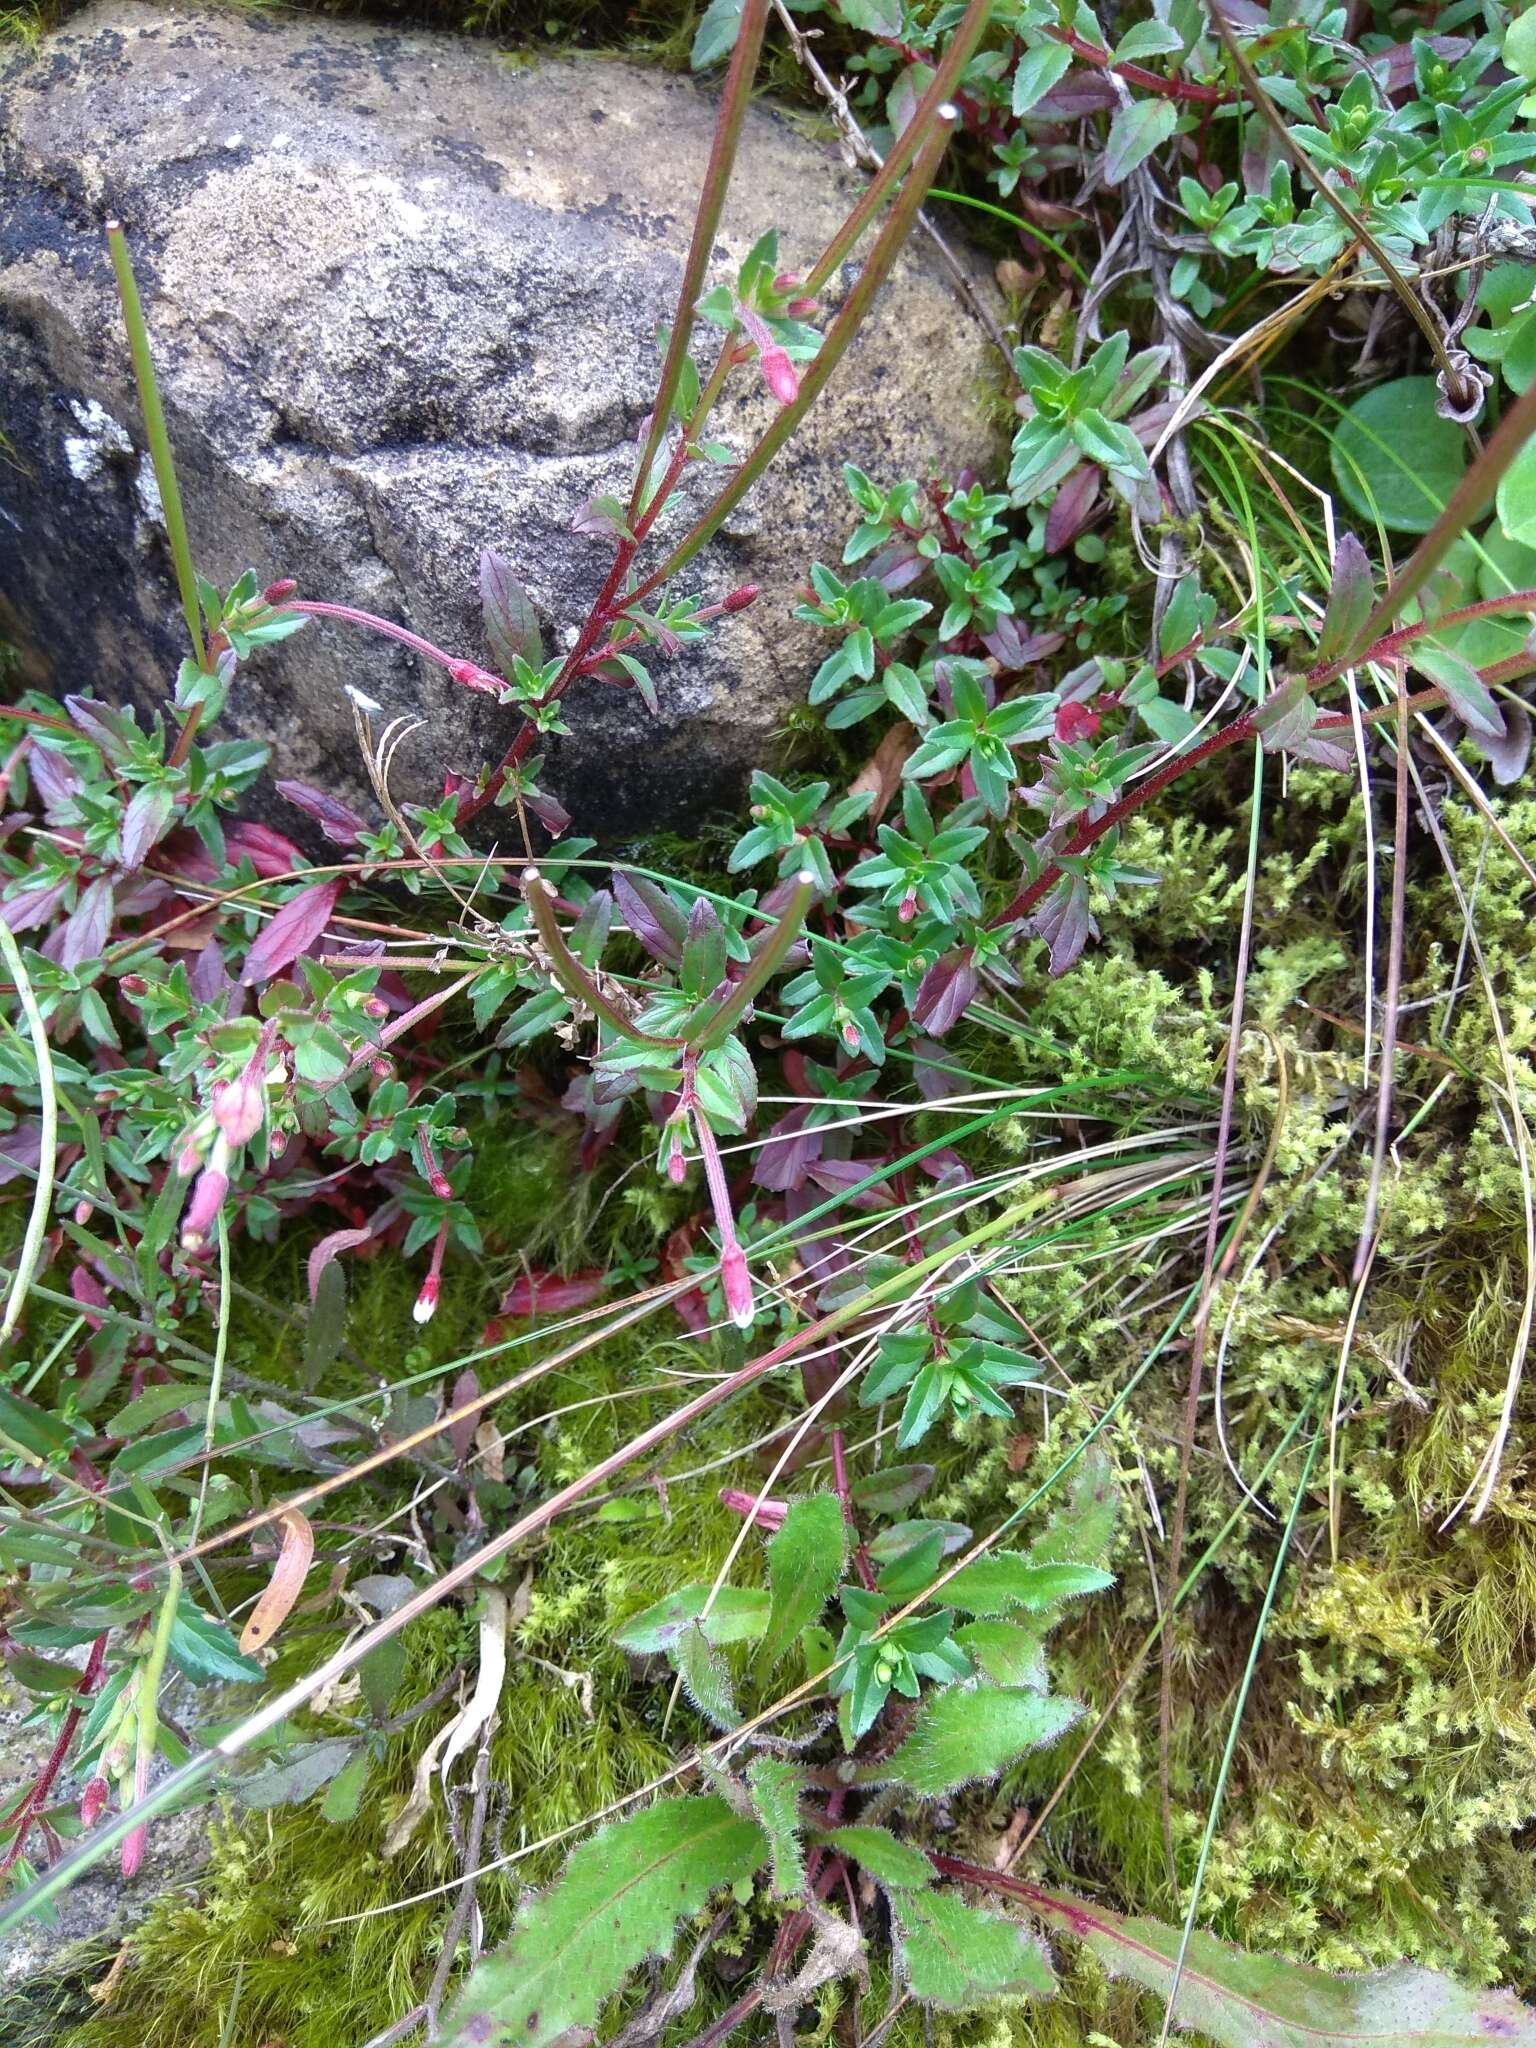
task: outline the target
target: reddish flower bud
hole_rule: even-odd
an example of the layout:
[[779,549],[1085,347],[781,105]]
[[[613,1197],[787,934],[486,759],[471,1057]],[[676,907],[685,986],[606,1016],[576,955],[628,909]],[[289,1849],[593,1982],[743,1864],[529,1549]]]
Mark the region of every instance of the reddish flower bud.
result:
[[793,300],[788,304],[786,311],[789,316],[798,319],[806,319],[814,315],[818,310],[818,303],[815,298],[801,297]]
[[727,1310],[737,1327],[742,1330],[750,1329],[755,1319],[755,1304],[747,1262],[739,1244],[733,1243],[722,1252],[720,1271]]
[[93,1825],[104,1809],[109,1795],[109,1784],[104,1776],[96,1775],[89,1780],[83,1789],[79,1809],[79,1815],[82,1826],[88,1828]]
[[188,1178],[198,1171],[201,1164],[201,1154],[194,1138],[189,1138],[184,1143],[177,1157],[175,1169],[179,1177]]
[[421,1326],[432,1318],[438,1305],[440,1286],[439,1277],[434,1273],[429,1273],[422,1285],[413,1308],[413,1319]]
[[238,1077],[229,1081],[216,1081],[211,1088],[211,1109],[216,1124],[232,1146],[247,1143],[262,1126],[266,1109],[266,1092],[262,1081],[247,1067]]
[[901,922],[908,923],[915,919],[918,909],[918,904],[915,892],[909,891],[902,899],[898,907],[898,917]]
[[742,611],[754,603],[760,595],[761,586],[749,583],[740,586],[730,592],[723,602],[723,610],[727,613],[734,613]]
[[263,592],[264,601],[269,605],[275,606],[280,604],[294,593],[298,587],[296,580],[291,578],[280,578],[268,585]]
[[846,1022],[841,1029],[841,1034],[843,1042],[850,1051],[857,1051],[860,1043],[857,1028],[850,1022]]
[[1097,734],[1100,724],[1099,716],[1084,703],[1072,701],[1061,705],[1055,714],[1055,739],[1069,744],[1082,739],[1090,739]]
[[377,1056],[370,1060],[369,1065],[370,1073],[374,1079],[382,1081],[387,1080],[392,1076],[394,1070],[392,1061],[385,1056]]
[[228,1176],[223,1172],[211,1166],[204,1169],[197,1179],[183,1221],[180,1241],[184,1249],[195,1251],[202,1247],[220,1212],[229,1190]]
[[89,1200],[83,1200],[76,1204],[73,1214],[75,1223],[82,1228],[88,1225],[94,1213],[94,1206]]
[[446,671],[453,681],[472,690],[499,696],[506,686],[500,677],[490,674],[474,662],[453,660],[446,664]]
[[123,993],[132,996],[138,996],[147,992],[148,984],[143,977],[136,975],[128,975],[120,978],[119,986]]
[[718,1496],[722,1503],[741,1515],[754,1525],[770,1532],[775,1532],[782,1527],[788,1512],[788,1503],[782,1500],[757,1496],[739,1488],[722,1488]]
[[792,362],[785,350],[777,346],[772,346],[759,352],[759,363],[765,382],[773,396],[783,405],[793,404],[799,394],[799,377]]
[[142,1861],[147,1837],[147,1824],[140,1824],[125,1837],[122,1844],[120,1862],[121,1873],[124,1879],[132,1879],[136,1874]]
[[681,1185],[686,1177],[686,1158],[679,1133],[673,1129],[666,1167],[667,1176],[672,1185]]
[[429,1184],[432,1194],[441,1201],[451,1199],[453,1192],[452,1186],[446,1174],[439,1167],[429,1175]]
[[385,999],[375,994],[367,998],[362,1006],[365,1014],[376,1021],[386,1018],[389,1013],[389,1005]]

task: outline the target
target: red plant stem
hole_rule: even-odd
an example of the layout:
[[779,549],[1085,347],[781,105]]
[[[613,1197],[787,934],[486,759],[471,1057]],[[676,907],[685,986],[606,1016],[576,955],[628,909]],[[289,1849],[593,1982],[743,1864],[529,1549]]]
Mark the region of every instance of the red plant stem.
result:
[[99,1685],[104,1667],[108,1636],[105,1630],[95,1638],[72,1704],[67,1711],[54,1745],[32,1789],[23,1803],[15,1823],[15,1837],[0,1863],[0,1874],[9,1871],[21,1857],[27,1835],[48,1797],[54,1783],[68,1756],[78,1726],[85,1713],[88,1701]]
[[860,1538],[848,1480],[843,1435],[840,1427],[834,1427],[831,1433],[831,1447],[835,1490],[841,1506],[844,1523],[848,1531],[856,1567],[865,1590],[872,1592],[876,1590],[875,1577],[867,1550]]
[[[1035,880],[1017,892],[1005,909],[990,921],[994,927],[1027,916],[1060,877],[1060,857],[1076,858],[1144,805],[1154,795],[1197,764],[1252,736],[1261,706],[1254,707],[1186,753],[1175,756],[1109,807],[1098,819],[1079,828],[1053,861],[1047,863]],[[1307,675],[1308,688],[1313,691],[1337,679],[1349,668],[1397,657],[1416,638],[1467,621],[1513,611],[1536,612],[1536,591],[1522,590],[1453,609],[1431,620],[1413,622],[1381,638],[1362,653],[1316,667]],[[1418,709],[1443,700],[1443,692],[1435,689],[1408,700],[1409,709]],[[1326,723],[1347,724],[1343,717]]]
[[1180,79],[1170,79],[1133,62],[1116,63],[1108,51],[1099,48],[1071,30],[1045,24],[1041,32],[1072,50],[1074,54],[1095,68],[1112,71],[1127,82],[1153,95],[1208,107],[1228,104],[1237,96],[1225,90]]

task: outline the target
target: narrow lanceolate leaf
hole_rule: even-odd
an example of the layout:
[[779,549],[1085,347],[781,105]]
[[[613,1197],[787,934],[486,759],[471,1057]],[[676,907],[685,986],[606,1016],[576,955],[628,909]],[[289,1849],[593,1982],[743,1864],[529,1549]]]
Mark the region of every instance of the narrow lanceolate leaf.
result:
[[520,657],[536,669],[543,661],[543,646],[537,614],[526,590],[513,573],[507,559],[488,548],[481,553],[479,573],[485,634],[495,668],[504,675],[510,675],[514,657]]
[[1058,1499],[1044,1530],[1029,1546],[1028,1557],[1035,1564],[1070,1562],[1097,1563],[1103,1558],[1112,1540],[1119,1507],[1119,1491],[1111,1459],[1095,1445],[1084,1453],[1068,1477],[1065,1494]]
[[1040,1942],[1020,1924],[1000,1914],[970,1906],[953,1892],[903,1892],[894,1904],[899,1931],[898,1962],[911,1995],[918,2001],[948,2010],[967,2010],[986,2003],[1015,2002],[1031,1997],[1048,1997],[1054,1989],[1054,1976]]
[[340,877],[307,886],[290,899],[261,931],[248,952],[240,979],[245,986],[257,985],[282,972],[321,937],[334,910],[343,885]]
[[823,1606],[841,1578],[846,1554],[846,1529],[839,1500],[831,1493],[792,1503],[783,1525],[766,1548],[772,1601],[768,1625],[759,1654],[760,1667],[766,1674],[787,1653],[803,1629],[819,1618]]
[[723,1661],[713,1648],[699,1622],[695,1621],[688,1625],[670,1648],[668,1653],[692,1706],[721,1729],[733,1729],[739,1721],[729,1676]]
[[1335,550],[1331,587],[1317,646],[1317,658],[1320,663],[1331,663],[1359,651],[1357,643],[1373,606],[1374,596],[1370,563],[1363,547],[1351,532],[1340,536]]
[[934,1882],[934,1871],[928,1857],[883,1828],[869,1824],[853,1824],[828,1831],[821,1839],[855,1862],[882,1885],[899,1890],[921,1889]]
[[1092,1565],[1068,1562],[1039,1563],[1019,1552],[995,1551],[962,1568],[942,1589],[945,1602],[971,1614],[997,1616],[1019,1609],[1033,1613],[1044,1613],[1072,1599],[1112,1586],[1114,1576]]
[[442,2028],[441,2048],[493,2048],[496,2043],[542,2048],[569,2030],[593,2026],[603,2004],[645,1959],[670,1953],[678,1918],[698,1913],[715,1890],[748,1879],[767,1855],[767,1843],[756,1824],[737,1815],[721,1796],[713,1794],[665,1801],[609,1826],[576,1851],[553,1886],[525,1907],[507,1944],[479,1964]]
[[798,1895],[805,1886],[805,1866],[800,1834],[799,1796],[805,1779],[802,1770],[791,1762],[759,1754],[748,1767],[747,1778],[754,1812],[768,1841],[772,1862],[772,1884],[775,1895],[783,1899]]
[[939,1796],[969,1782],[997,1777],[1023,1755],[1056,1739],[1081,1713],[1080,1705],[1070,1698],[1009,1689],[968,1690],[952,1687],[928,1695],[911,1734],[890,1759],[877,1767],[881,1779],[906,1785],[927,1796]]
[[[1248,1954],[1198,1932],[1191,1939],[1177,1991],[1175,2018],[1180,2028],[1195,2029],[1230,2048],[1390,2048],[1536,2048],[1536,2015],[1507,1992],[1467,1990],[1436,1972],[1406,1964],[1362,1977],[1336,1976],[1278,1958]],[[1047,1925],[1085,1942],[1110,1973],[1126,1976],[1166,1999],[1172,1991],[1181,1930],[1148,1919],[1127,1919],[1092,1904],[1030,1888],[1030,1907]]]
[[247,1655],[270,1642],[292,1609],[302,1590],[314,1552],[314,1534],[305,1516],[296,1509],[289,1509],[279,1518],[282,1531],[281,1547],[269,1583],[258,1599],[245,1624],[238,1644],[242,1653]]

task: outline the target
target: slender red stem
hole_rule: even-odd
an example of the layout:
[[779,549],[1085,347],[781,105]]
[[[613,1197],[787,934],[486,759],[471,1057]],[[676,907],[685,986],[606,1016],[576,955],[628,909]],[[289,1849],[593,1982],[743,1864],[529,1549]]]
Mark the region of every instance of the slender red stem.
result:
[[16,1834],[0,1863],[0,1875],[9,1871],[21,1857],[29,1830],[41,1811],[68,1756],[78,1727],[91,1697],[99,1685],[104,1667],[108,1636],[105,1631],[95,1638],[73,1702],[66,1713],[53,1747],[31,1791],[27,1796],[15,1821]]

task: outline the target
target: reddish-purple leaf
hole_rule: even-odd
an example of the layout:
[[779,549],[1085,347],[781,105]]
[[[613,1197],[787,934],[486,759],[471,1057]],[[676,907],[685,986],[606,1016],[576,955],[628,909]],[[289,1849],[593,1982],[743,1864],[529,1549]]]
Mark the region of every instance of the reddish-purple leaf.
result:
[[[447,1432],[456,1462],[462,1464],[469,1455],[481,1417],[480,1410],[462,1416],[450,1426]],[[452,1389],[449,1404],[450,1413],[456,1411],[477,1398],[480,1392],[480,1382],[473,1369],[466,1369],[457,1376]]]
[[338,877],[306,887],[289,900],[261,932],[247,954],[241,977],[242,985],[251,986],[264,982],[281,972],[316,943],[326,928],[341,892],[342,880]]
[[1055,553],[1070,545],[1084,529],[1100,499],[1102,487],[1101,472],[1095,464],[1080,464],[1058,489],[1047,517],[1045,533],[1045,549],[1048,554]]
[[0,901],[0,918],[14,934],[19,934],[49,922],[60,905],[69,885],[67,879],[23,890],[15,895]]
[[345,803],[324,791],[297,780],[280,780],[275,786],[278,793],[316,822],[325,838],[338,845],[348,847],[356,845],[365,829],[365,821]]
[[942,1038],[964,1012],[976,992],[978,977],[971,949],[955,949],[941,956],[925,974],[913,1007],[913,1021],[931,1037]]
[[165,835],[175,814],[174,800],[169,789],[161,784],[150,783],[139,788],[125,809],[120,830],[121,864],[129,873],[140,867],[148,854]]
[[304,856],[294,842],[271,828],[253,821],[241,820],[225,826],[226,847],[231,861],[238,861],[242,856],[250,858],[258,876],[266,879],[291,874],[305,865]]
[[115,895],[112,883],[104,878],[90,884],[80,897],[60,936],[57,957],[60,965],[72,970],[100,958],[106,947],[115,908]]
[[543,647],[538,617],[528,593],[512,572],[509,562],[497,552],[487,549],[481,553],[479,575],[485,633],[493,661],[503,673],[509,675],[516,655],[537,669],[543,662]]
[[325,1236],[311,1251],[307,1264],[307,1280],[311,1301],[317,1298],[321,1272],[342,1252],[369,1242],[381,1226],[376,1217],[368,1226],[338,1230]]
[[686,927],[686,916],[664,890],[644,878],[614,870],[614,897],[625,925],[651,956],[663,964],[675,967],[680,963]]
[[1374,594],[1370,561],[1359,540],[1351,533],[1340,534],[1335,550],[1329,598],[1317,645],[1318,662],[1333,662],[1358,651],[1356,644],[1371,612]]
[[81,777],[63,755],[34,741],[28,751],[27,763],[33,787],[51,822],[56,821],[57,815],[68,810],[72,799],[81,786]]
[[600,1269],[588,1269],[564,1278],[552,1273],[538,1270],[523,1275],[503,1294],[498,1311],[505,1315],[525,1317],[537,1314],[561,1313],[588,1305],[602,1294],[608,1283],[607,1273]]

